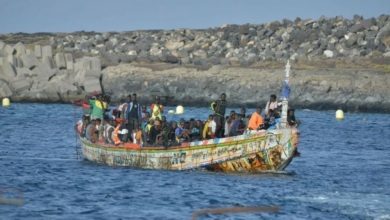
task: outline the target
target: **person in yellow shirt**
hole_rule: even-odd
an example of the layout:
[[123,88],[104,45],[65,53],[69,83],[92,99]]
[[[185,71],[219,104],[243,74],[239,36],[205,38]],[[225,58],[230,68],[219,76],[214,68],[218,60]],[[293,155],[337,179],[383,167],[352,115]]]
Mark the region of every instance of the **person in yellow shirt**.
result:
[[213,121],[213,117],[214,117],[213,115],[209,115],[209,117],[207,121],[205,123],[204,128],[202,134],[203,139],[211,139],[211,134],[212,136],[211,130],[209,128],[210,122]]
[[160,103],[160,98],[158,95],[156,98],[156,103],[154,103],[151,105],[151,109],[152,113],[151,115],[153,119],[156,119],[157,117],[161,120],[162,119],[161,116],[163,112],[164,108],[165,107],[161,104]]
[[248,128],[251,130],[256,130],[260,127],[259,126],[263,124],[263,119],[261,115],[262,109],[261,107],[258,107],[255,113],[253,113],[249,121]]

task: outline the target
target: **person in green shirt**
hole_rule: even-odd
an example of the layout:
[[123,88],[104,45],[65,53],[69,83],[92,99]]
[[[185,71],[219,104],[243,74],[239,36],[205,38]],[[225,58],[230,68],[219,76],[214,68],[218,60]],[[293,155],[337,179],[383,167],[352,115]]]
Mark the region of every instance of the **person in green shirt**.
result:
[[103,119],[105,110],[107,108],[107,104],[103,101],[102,100],[102,96],[100,93],[97,98],[97,100],[90,100],[90,104],[92,111],[91,115],[91,119],[96,119],[98,118]]

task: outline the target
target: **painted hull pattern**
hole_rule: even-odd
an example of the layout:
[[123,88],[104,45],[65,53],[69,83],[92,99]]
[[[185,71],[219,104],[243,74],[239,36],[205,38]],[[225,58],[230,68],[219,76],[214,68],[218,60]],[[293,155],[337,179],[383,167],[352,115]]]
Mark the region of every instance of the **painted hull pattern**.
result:
[[85,158],[91,161],[112,166],[124,166],[149,169],[184,170],[189,170],[203,167],[211,170],[236,172],[245,171],[249,172],[264,171],[276,171],[283,170],[291,161],[299,142],[299,130],[286,128],[268,131],[264,130],[238,136],[185,143],[179,146],[166,149],[162,147],[145,147],[138,149],[131,149],[121,146],[112,147],[104,145],[94,144],[84,139],[81,139],[81,145],[83,154]]

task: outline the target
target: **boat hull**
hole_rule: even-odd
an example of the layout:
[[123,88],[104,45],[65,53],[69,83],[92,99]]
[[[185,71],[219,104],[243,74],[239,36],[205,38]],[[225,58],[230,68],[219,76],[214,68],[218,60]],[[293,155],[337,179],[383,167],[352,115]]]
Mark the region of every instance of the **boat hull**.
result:
[[189,170],[203,167],[211,170],[236,172],[239,171],[276,171],[283,170],[291,161],[299,142],[299,130],[289,128],[267,131],[263,130],[248,134],[232,137],[185,143],[177,147],[171,147],[167,149],[160,147],[126,148],[126,146],[111,146],[95,144],[91,143],[85,139],[81,139],[81,146],[84,157],[91,161],[112,166],[125,166],[137,168],[175,170]]

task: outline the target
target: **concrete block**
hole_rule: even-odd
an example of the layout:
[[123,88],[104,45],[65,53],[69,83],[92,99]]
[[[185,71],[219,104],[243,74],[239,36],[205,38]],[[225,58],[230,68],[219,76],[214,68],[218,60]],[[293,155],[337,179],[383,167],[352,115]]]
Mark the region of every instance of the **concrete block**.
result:
[[30,55],[31,54],[35,56],[35,52],[29,49],[27,49],[26,52],[26,54]]
[[48,65],[49,64],[43,63],[41,63],[33,69],[33,75],[34,75],[43,79],[47,80],[53,75],[53,71],[52,70]]
[[22,54],[26,54],[26,48],[24,44],[20,42],[18,43],[14,46],[15,52],[16,50],[15,56],[18,57],[22,55]]
[[3,98],[8,97],[8,98],[14,94],[14,93],[7,83],[2,81],[0,81],[0,98]]
[[8,57],[8,53],[4,51],[0,50],[0,57]]
[[57,68],[62,69],[66,69],[66,65],[67,67],[66,63],[65,58],[63,53],[60,52],[55,55],[55,60]]
[[7,44],[5,44],[2,50],[6,52],[7,52],[8,55],[15,55],[16,51],[14,48]]
[[85,81],[84,84],[84,91],[87,93],[91,93],[95,91],[98,91],[96,92],[101,93],[101,88],[100,81],[97,79],[90,79],[92,80]]
[[3,49],[6,44],[4,42],[0,41],[0,50],[4,50]]
[[22,60],[24,68],[25,67],[26,67],[31,70],[35,68],[36,66],[40,64],[39,60],[35,57],[35,54],[23,54],[25,55],[21,55],[20,58]]
[[14,90],[16,93],[20,93],[24,91],[29,90],[31,88],[31,84],[28,82],[24,76],[17,76],[19,77],[15,77],[11,79],[10,78],[9,84]]
[[83,63],[81,62],[77,62],[75,63],[74,64],[74,70],[76,71],[83,70]]
[[84,57],[85,60],[89,60],[90,62],[90,69],[93,70],[101,70],[101,63],[100,59],[93,57]]
[[46,57],[47,56],[52,58],[53,57],[52,52],[52,48],[49,44],[48,46],[43,46],[42,49],[42,57]]
[[91,60],[90,59],[86,59],[84,58],[82,62],[83,64],[83,69],[88,70],[92,69],[91,68]]
[[38,58],[42,58],[42,50],[41,45],[35,45],[35,49],[34,53],[35,51],[35,56]]
[[29,69],[26,67],[22,67],[24,68],[15,68],[16,70],[17,76],[31,77],[33,76],[33,72]]
[[0,57],[0,65],[4,64],[4,63],[8,62],[8,57]]
[[23,61],[19,58],[21,57],[16,57],[16,62],[15,67],[17,67],[22,68],[23,66]]
[[68,53],[66,53],[65,56],[66,65],[66,69],[71,70],[75,69],[74,68],[74,63],[72,54]]
[[42,58],[42,62],[48,65],[51,69],[56,68],[56,65],[52,58],[53,57],[45,56]]
[[16,66],[17,61],[15,56],[13,55],[8,55],[8,62],[10,63],[14,66]]
[[2,71],[2,75],[3,77],[1,78],[5,78],[7,81],[12,78],[16,76],[16,70],[12,64],[8,62],[4,63],[1,67]]

